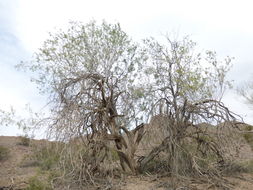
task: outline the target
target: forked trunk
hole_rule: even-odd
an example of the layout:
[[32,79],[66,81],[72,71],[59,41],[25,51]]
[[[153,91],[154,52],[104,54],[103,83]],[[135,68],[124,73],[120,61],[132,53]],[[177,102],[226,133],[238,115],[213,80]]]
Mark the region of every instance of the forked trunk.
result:
[[137,174],[140,172],[139,167],[137,161],[135,157],[135,153],[142,138],[144,134],[144,124],[142,124],[138,126],[134,129],[135,130],[129,131],[125,128],[122,128],[125,133],[126,133],[126,136],[122,137],[121,135],[121,140],[115,140],[117,151],[120,161],[121,166],[124,171],[129,172],[133,174]]

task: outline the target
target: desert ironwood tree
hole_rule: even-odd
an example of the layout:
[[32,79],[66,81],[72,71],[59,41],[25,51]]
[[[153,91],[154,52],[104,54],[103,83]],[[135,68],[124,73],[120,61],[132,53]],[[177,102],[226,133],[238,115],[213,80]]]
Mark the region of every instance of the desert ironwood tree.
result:
[[[228,132],[220,132],[227,128],[232,128],[236,129],[238,124],[241,119],[238,115],[230,111],[222,102],[222,98],[225,90],[232,87],[231,81],[226,80],[226,73],[230,70],[232,58],[228,57],[221,61],[217,59],[216,52],[208,51],[201,53],[196,52],[195,48],[196,44],[187,37],[182,40],[172,40],[168,37],[165,37],[164,41],[160,42],[152,38],[144,40],[146,54],[149,65],[144,71],[153,78],[149,92],[152,97],[152,116],[159,116],[161,122],[157,121],[159,130],[163,132],[160,145],[154,147],[148,155],[144,157],[141,163],[141,170],[161,152],[167,150],[169,156],[168,160],[171,173],[177,175],[190,173],[201,174],[204,172],[200,162],[204,162],[210,159],[210,154],[218,164],[224,164],[225,158],[223,149],[226,145],[218,142],[223,140]],[[210,136],[210,129],[216,131]]]
[[[75,137],[81,138],[84,145],[89,148],[93,156],[90,165],[94,166],[92,171],[96,170],[98,165],[106,159],[108,149],[116,152],[119,158],[122,169],[134,173],[140,173],[160,153],[166,150],[168,153],[172,172],[179,173],[178,165],[180,160],[179,152],[184,149],[183,144],[188,137],[198,142],[195,150],[206,154],[202,147],[205,146],[222,160],[222,154],[215,144],[200,138],[200,134],[206,132],[199,127],[200,123],[206,122],[212,124],[228,121],[235,125],[236,115],[230,112],[221,101],[223,93],[230,84],[224,79],[230,67],[231,58],[226,58],[222,63],[217,60],[215,52],[207,51],[204,56],[194,52],[195,43],[186,38],[182,40],[172,40],[166,36],[164,41],[159,42],[152,38],[144,40],[142,44],[134,43],[122,29],[119,24],[109,24],[105,22],[101,24],[92,21],[85,25],[78,23],[71,23],[69,29],[52,34],[35,55],[34,61],[22,65],[35,72],[33,80],[37,83],[43,93],[49,96],[49,101],[51,108],[51,119],[49,125],[50,134],[55,134],[58,140],[69,141]],[[168,122],[163,126],[167,132],[160,145],[154,147],[151,151],[140,157],[136,157],[136,152],[139,144],[143,139],[145,126],[143,123],[156,114],[168,118]],[[198,165],[194,163],[197,156],[192,152],[190,159],[192,169],[200,172]],[[195,130],[188,130],[191,126]]]

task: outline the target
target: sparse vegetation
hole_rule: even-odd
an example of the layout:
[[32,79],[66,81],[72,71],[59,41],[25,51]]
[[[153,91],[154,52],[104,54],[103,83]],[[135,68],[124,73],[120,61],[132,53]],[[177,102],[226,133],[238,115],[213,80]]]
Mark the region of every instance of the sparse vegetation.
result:
[[24,136],[20,136],[19,139],[20,140],[18,144],[24,146],[29,146],[30,144],[31,139],[26,135]]
[[246,141],[251,147],[252,151],[253,149],[253,135],[252,130],[253,132],[253,126],[250,125],[246,125],[248,126],[245,126],[243,130],[245,130],[245,134],[244,132],[243,136]]
[[28,181],[28,187],[24,189],[27,190],[53,190],[48,183],[47,184],[44,180],[43,181],[41,177],[33,176],[35,177],[31,177]]
[[53,143],[51,144],[40,146],[34,146],[33,148],[33,152],[31,156],[34,163],[38,166],[43,170],[49,170],[53,169],[57,166],[59,159],[60,156],[58,150],[57,152],[57,148]]
[[9,156],[9,152],[10,152],[8,148],[5,147],[0,145],[0,161],[2,161],[7,160]]
[[241,166],[248,172],[253,173],[253,159],[251,160],[249,160],[245,162],[241,163]]
[[251,147],[253,151],[253,134],[251,133],[247,133],[243,135],[244,137],[244,138]]

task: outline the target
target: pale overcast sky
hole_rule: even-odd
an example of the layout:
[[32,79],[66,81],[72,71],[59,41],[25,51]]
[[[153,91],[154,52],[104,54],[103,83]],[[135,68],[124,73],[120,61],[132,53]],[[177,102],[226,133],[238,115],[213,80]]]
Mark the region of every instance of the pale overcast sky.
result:
[[[230,78],[234,80],[238,84],[250,78],[253,73],[253,23],[252,25],[253,13],[252,9],[253,3],[251,0],[190,0],[129,0],[125,1],[121,0],[0,0],[0,109],[7,109],[10,105],[19,110],[27,103],[30,103],[37,112],[46,102],[45,98],[41,97],[33,84],[30,83],[28,74],[19,72],[14,69],[14,65],[18,64],[22,60],[29,60],[34,52],[47,37],[48,33],[56,28],[65,28],[69,21],[78,21],[87,22],[92,19],[100,21],[103,19],[109,22],[119,22],[124,30],[135,40],[139,40],[146,37],[152,36],[156,37],[166,33],[177,33],[179,36],[190,35],[193,40],[197,42],[198,46],[201,50],[215,50],[220,57],[230,56],[235,57],[234,66],[230,74]],[[244,117],[246,122],[253,124],[253,112],[234,94],[231,92],[226,95],[224,100],[231,109]],[[16,135],[22,132],[10,127],[6,128],[0,128],[0,135]]]

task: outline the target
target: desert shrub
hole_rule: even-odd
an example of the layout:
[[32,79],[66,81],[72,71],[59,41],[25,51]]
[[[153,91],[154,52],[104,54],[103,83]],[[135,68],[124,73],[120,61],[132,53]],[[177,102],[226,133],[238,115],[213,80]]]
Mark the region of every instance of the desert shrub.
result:
[[252,164],[251,169],[249,168],[248,167],[247,163],[231,162],[223,166],[222,170],[222,174],[229,176],[238,174],[239,173],[243,173],[248,172],[253,169],[253,165]]
[[248,131],[252,131],[253,130],[253,126],[249,125],[246,125],[245,130]]
[[247,161],[245,164],[245,167],[247,171],[253,173],[253,160],[249,160],[251,161]]
[[3,146],[0,146],[0,161],[2,161],[7,160],[9,156],[9,151],[10,153],[9,149]]
[[50,145],[48,146],[34,147],[33,154],[33,159],[36,164],[43,170],[49,170],[53,168],[57,165],[57,163],[59,160],[59,156],[58,152],[54,146],[55,145]]
[[244,172],[253,173],[253,160],[249,160],[239,163],[239,167],[240,165],[241,169],[242,167]]
[[243,135],[243,136],[246,141],[251,147],[252,150],[253,148],[253,134],[247,133]]
[[244,161],[239,161],[241,162],[237,161],[227,162],[226,165],[223,166],[222,170],[222,174],[229,176],[238,174],[239,173],[253,173],[253,160],[248,160]]
[[40,179],[37,178],[39,177],[33,176],[35,177],[31,177],[28,182],[28,187],[24,190],[52,190],[52,189],[49,184]]
[[[246,133],[244,134],[243,135],[243,136],[246,141],[250,146],[253,151],[253,133]],[[253,130],[253,126],[249,125],[248,124],[245,128],[246,131],[252,131]]]
[[30,138],[26,135],[24,136],[20,136],[19,139],[18,145],[27,146],[31,145],[30,144]]

